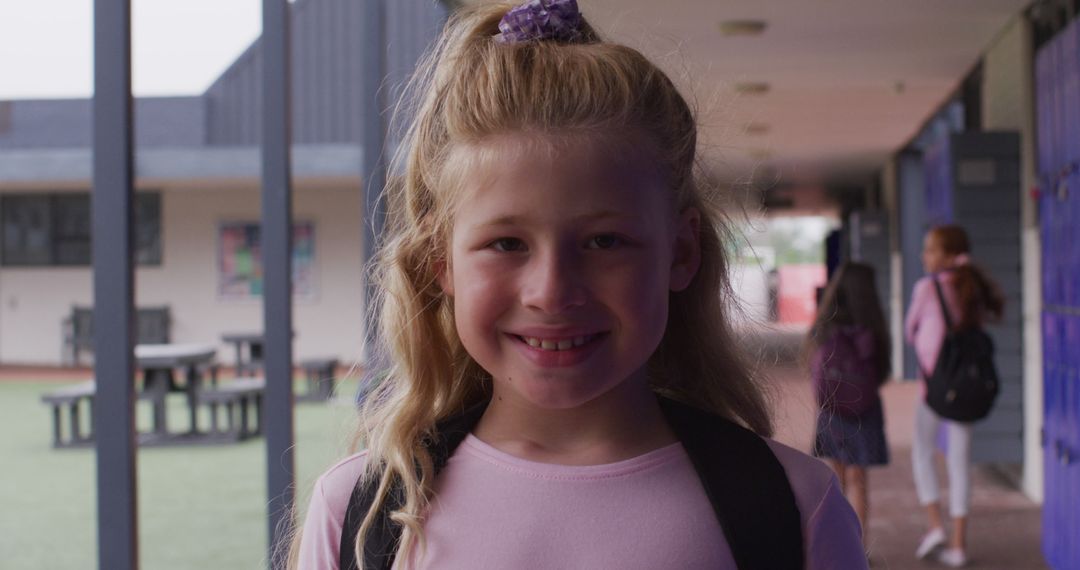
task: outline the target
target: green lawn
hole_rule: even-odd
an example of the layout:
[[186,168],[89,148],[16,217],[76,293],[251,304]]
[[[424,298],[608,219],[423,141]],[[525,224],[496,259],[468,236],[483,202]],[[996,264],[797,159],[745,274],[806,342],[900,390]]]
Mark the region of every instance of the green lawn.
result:
[[[211,447],[141,448],[138,457],[139,545],[142,569],[266,569],[267,529],[264,439],[259,438],[245,443]],[[51,413],[39,396],[62,385],[54,382],[5,381],[0,385],[0,569],[96,569],[96,463],[93,449],[51,449]],[[303,511],[315,477],[347,452],[354,416],[352,406],[344,403],[297,405],[295,418],[298,501]],[[171,429],[185,428],[188,420],[182,394],[170,395],[169,416]],[[137,403],[137,420],[140,426],[149,427],[148,402]],[[354,394],[356,381],[341,384],[341,394]]]

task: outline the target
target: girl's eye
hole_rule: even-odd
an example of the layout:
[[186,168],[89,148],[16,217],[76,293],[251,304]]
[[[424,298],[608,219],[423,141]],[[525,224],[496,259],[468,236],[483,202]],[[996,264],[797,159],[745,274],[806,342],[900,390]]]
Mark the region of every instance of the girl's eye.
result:
[[524,250],[525,246],[523,241],[517,238],[500,238],[493,241],[489,246],[499,252],[515,252]]
[[622,244],[623,240],[615,235],[607,234],[601,234],[590,239],[588,244],[590,249],[612,249]]

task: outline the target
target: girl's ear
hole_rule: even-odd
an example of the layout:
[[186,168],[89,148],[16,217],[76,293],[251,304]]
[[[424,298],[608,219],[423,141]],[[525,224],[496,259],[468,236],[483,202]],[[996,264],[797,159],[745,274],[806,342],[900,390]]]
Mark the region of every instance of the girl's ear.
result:
[[676,233],[673,248],[673,259],[670,276],[670,289],[677,292],[687,288],[698,271],[701,262],[700,227],[700,212],[695,208],[688,208],[680,214],[676,224]]
[[448,261],[446,258],[441,258],[434,263],[434,270],[436,275],[436,279],[444,294],[452,298],[454,294],[453,287],[453,282]]

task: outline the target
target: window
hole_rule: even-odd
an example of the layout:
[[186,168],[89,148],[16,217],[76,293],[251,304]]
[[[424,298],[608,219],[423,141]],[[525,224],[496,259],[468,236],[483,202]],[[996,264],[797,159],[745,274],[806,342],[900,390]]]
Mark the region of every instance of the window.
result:
[[[0,264],[7,266],[86,266],[91,264],[91,213],[89,193],[28,194],[7,194],[0,196]],[[136,262],[141,265],[159,265],[161,261],[161,193],[151,192],[136,193],[133,206],[135,219],[134,240]]]

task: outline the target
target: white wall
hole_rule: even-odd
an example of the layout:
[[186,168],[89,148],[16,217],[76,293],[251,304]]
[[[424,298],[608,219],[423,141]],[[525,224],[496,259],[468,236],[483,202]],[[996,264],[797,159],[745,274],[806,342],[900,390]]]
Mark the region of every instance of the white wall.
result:
[[[253,185],[246,188],[172,188],[162,191],[162,266],[138,268],[136,275],[136,305],[170,305],[173,318],[172,341],[220,343],[222,333],[262,330],[262,308],[260,299],[238,300],[220,299],[217,293],[217,233],[220,222],[260,220],[259,190]],[[360,358],[362,350],[361,264],[360,257],[361,204],[359,188],[300,188],[294,196],[294,220],[315,223],[315,294],[311,299],[297,298],[294,303],[295,359],[333,355],[348,363]],[[61,323],[73,304],[92,304],[92,282],[90,268],[5,268],[0,269],[0,363],[54,365],[61,362]],[[218,360],[232,362],[232,351],[222,343]]]
[[768,277],[766,269],[761,264],[733,263],[731,267],[731,282],[735,293],[740,302],[742,311],[735,311],[736,318],[743,319],[748,322],[740,324],[761,324],[769,321],[769,302]]
[[1043,494],[1043,462],[1040,436],[1043,420],[1043,392],[1041,318],[1041,246],[1035,207],[1028,195],[1028,190],[1037,184],[1035,146],[1032,38],[1030,24],[1023,15],[1019,15],[1001,32],[983,58],[983,130],[1015,130],[1021,134],[1021,198],[1022,257],[1024,344],[1024,464],[1022,488],[1034,500],[1041,501]]

